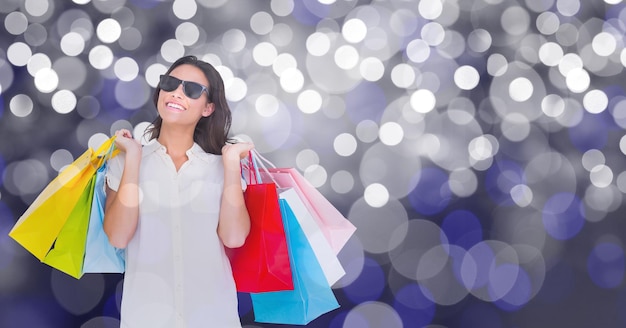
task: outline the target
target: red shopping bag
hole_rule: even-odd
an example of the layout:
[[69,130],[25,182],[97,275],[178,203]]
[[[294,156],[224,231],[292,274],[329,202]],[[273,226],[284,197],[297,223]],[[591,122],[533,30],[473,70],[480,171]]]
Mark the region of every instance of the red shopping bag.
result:
[[290,290],[294,289],[286,237],[275,183],[262,183],[254,165],[254,160],[252,152],[249,157],[247,170],[251,177],[244,194],[245,203],[250,216],[251,223],[250,232],[244,244],[238,248],[227,249],[227,254],[230,260],[237,291],[242,292],[256,293],[273,291]]

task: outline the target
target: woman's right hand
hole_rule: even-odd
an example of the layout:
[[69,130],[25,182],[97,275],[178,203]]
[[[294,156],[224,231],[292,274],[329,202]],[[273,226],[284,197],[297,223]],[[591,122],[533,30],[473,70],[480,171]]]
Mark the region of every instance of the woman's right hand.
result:
[[126,129],[120,129],[115,132],[115,144],[118,149],[123,152],[130,154],[141,154],[142,147],[139,141],[135,140],[132,135],[130,131]]

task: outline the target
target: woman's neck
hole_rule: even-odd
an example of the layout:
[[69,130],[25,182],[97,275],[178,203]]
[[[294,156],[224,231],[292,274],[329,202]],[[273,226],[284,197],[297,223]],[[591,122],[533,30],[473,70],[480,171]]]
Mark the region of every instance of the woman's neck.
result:
[[173,156],[185,154],[187,150],[191,148],[194,142],[193,137],[193,130],[167,129],[162,128],[159,135],[157,139],[159,143],[167,148],[167,153]]

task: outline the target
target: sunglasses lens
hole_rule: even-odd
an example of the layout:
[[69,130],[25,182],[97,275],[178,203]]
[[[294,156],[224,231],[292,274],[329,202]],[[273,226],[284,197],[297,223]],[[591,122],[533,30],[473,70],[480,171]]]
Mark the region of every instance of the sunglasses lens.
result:
[[159,86],[162,90],[169,92],[175,90],[182,81],[176,78],[166,75],[161,75],[160,79]]
[[186,96],[190,98],[195,99],[199,98],[202,94],[203,88],[200,84],[194,82],[190,82],[186,81],[184,85],[184,92]]
[[194,99],[198,99],[202,94],[204,88],[201,84],[194,82],[187,81],[183,81],[174,77],[166,75],[160,75],[159,87],[164,91],[169,92],[174,91],[182,82],[183,86],[183,91],[187,97]]

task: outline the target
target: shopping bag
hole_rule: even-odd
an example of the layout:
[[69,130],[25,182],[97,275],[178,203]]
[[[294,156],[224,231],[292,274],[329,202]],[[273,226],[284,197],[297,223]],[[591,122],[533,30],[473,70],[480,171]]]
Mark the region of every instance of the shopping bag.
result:
[[262,293],[252,293],[251,297],[254,315],[256,322],[265,323],[304,325],[324,314],[336,309],[339,305],[333,292],[327,281],[312,249],[294,214],[286,200],[280,199],[280,207],[287,236],[294,283],[294,290]]
[[308,241],[329,285],[332,286],[342,277],[346,274],[344,269],[330,245],[324,236],[323,232],[319,226],[315,221],[298,195],[296,191],[292,188],[279,190],[279,198],[283,199],[287,202],[299,224],[307,240]]
[[325,237],[337,255],[355,232],[356,228],[348,219],[341,214],[331,202],[327,199],[294,168],[278,168],[272,163],[256,152],[257,157],[269,164],[270,167],[260,171],[263,181],[274,181],[281,188],[292,188],[296,191],[315,220],[322,230]]
[[244,194],[245,204],[249,214],[251,223],[249,235],[243,245],[238,248],[226,249],[231,265],[236,286],[238,292],[261,292],[293,289],[293,283],[286,238],[279,205],[276,187],[275,183],[261,183],[260,177],[255,169],[253,156],[249,154],[249,165],[253,166],[248,170],[252,176]]
[[103,230],[104,210],[106,199],[106,193],[105,176],[108,163],[105,163],[97,170],[94,188],[93,202],[92,202],[88,228],[86,237],[85,254],[83,265],[83,273],[121,273],[125,272],[125,253],[123,249],[116,248],[110,244],[108,237]]
[[91,207],[93,200],[96,175],[93,175],[90,180],[59,233],[52,247],[42,262],[75,278],[79,279],[83,274],[83,263],[85,252],[85,247]]
[[[50,249],[70,214],[97,170],[105,160],[105,155],[113,145],[114,136],[105,142],[95,151],[89,148],[47,185],[16,223],[8,235],[37,258],[42,261]],[[115,150],[110,156],[115,156],[117,152]]]

